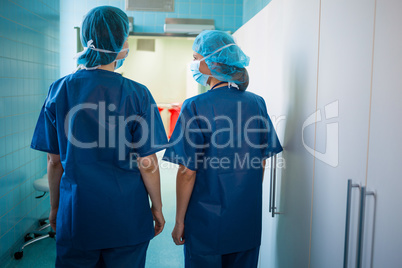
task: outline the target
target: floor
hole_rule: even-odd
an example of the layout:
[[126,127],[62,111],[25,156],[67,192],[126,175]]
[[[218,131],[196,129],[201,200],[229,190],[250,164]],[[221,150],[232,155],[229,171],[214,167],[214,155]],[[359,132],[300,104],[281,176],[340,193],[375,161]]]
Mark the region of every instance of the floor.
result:
[[[182,246],[175,246],[171,237],[171,231],[173,230],[175,219],[175,179],[177,170],[177,166],[166,162],[161,162],[161,186],[162,192],[163,210],[166,222],[164,231],[158,236],[151,241],[148,249],[146,265],[147,268],[168,268],[172,267],[177,268],[184,267],[183,248]],[[45,268],[50,267],[54,267],[56,255],[55,240],[51,239],[46,239],[27,247],[24,251],[24,257],[20,260],[15,260],[11,258],[3,267],[25,267],[29,268],[38,267]],[[158,154],[158,158],[162,155]]]

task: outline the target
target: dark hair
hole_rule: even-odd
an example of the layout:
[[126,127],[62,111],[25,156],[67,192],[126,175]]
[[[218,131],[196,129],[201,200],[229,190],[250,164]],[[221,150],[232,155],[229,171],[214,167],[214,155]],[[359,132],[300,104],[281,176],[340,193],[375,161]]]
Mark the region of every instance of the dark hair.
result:
[[249,84],[249,77],[248,72],[246,68],[241,68],[236,66],[232,66],[215,62],[211,64],[213,65],[215,69],[220,70],[220,72],[227,74],[229,73],[232,74],[231,80],[236,81],[235,83],[239,86],[239,90],[245,91],[247,88]]
[[101,52],[89,49],[84,54],[79,57],[78,62],[79,64],[83,64],[87,67],[91,67],[108,64],[114,61],[128,36],[129,30],[129,24],[127,15],[123,11],[118,8],[110,6],[101,6],[95,8],[88,12],[83,21],[81,31],[81,41],[84,47],[86,47],[88,41],[93,40],[93,45],[97,48],[112,51],[116,51],[116,53],[109,53]]

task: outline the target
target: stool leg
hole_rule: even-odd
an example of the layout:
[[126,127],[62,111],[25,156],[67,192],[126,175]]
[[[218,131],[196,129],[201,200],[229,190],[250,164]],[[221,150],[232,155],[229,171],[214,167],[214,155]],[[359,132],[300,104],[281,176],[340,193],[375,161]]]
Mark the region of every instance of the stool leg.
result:
[[[38,229],[26,235],[26,243],[23,244],[18,251],[14,253],[14,258],[17,260],[22,258],[23,256],[23,252],[24,248],[36,242],[50,237],[50,238],[54,238],[56,234],[54,231],[45,232],[42,230],[44,230],[49,227],[50,227],[50,223],[46,224],[46,223],[43,225]],[[30,234],[34,234],[34,237],[36,238],[32,238],[31,239]],[[39,220],[44,222],[46,222],[43,220]],[[27,236],[29,240],[27,240]]]
[[41,231],[49,227],[50,227],[50,223],[48,224],[46,224],[39,228],[37,231]]

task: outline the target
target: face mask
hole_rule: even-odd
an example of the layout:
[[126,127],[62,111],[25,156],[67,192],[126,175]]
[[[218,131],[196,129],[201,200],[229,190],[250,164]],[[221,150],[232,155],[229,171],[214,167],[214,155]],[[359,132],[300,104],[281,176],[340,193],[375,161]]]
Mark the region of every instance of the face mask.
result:
[[225,48],[230,47],[228,46],[237,45],[233,43],[224,46],[218,49],[206,57],[205,57],[198,61],[195,61],[191,62],[190,69],[192,73],[194,79],[200,84],[204,86],[208,85],[207,84],[208,78],[209,80],[210,75],[207,75],[200,72],[199,69],[201,61],[205,61],[208,58],[217,53]]
[[193,61],[192,63],[191,61],[190,69],[192,73],[194,79],[200,84],[204,86],[207,86],[207,82],[210,76],[202,73],[199,71],[200,63],[202,61]]
[[125,58],[121,59],[115,61],[116,63],[114,70],[115,68],[115,70],[119,68],[123,65]]
[[127,51],[127,52],[124,58],[116,60],[114,61],[116,62],[114,70],[118,69],[119,68],[123,65],[124,62],[126,57],[128,56],[129,50],[130,49],[125,49],[121,51]]

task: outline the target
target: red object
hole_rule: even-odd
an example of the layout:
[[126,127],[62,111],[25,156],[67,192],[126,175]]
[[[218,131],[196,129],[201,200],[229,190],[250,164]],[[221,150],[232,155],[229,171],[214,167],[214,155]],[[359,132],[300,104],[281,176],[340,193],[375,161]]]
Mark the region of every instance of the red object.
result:
[[165,109],[163,108],[158,106],[158,109],[160,113]]
[[171,136],[173,132],[177,121],[181,110],[181,105],[173,105],[172,108],[168,109],[168,112],[169,110],[171,117],[170,115],[169,133],[168,138],[170,139]]

